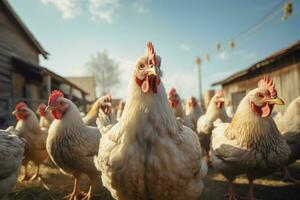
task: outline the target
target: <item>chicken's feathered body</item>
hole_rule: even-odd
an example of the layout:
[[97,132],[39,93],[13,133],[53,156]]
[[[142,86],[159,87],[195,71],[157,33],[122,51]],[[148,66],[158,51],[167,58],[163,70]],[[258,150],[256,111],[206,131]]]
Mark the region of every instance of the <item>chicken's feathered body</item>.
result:
[[8,132],[4,130],[0,130],[0,199],[6,199],[10,191],[16,183],[19,172],[21,166],[21,162],[23,158],[23,156],[25,145],[25,140],[15,135],[12,135]]
[[185,108],[186,116],[187,116],[192,119],[193,126],[196,132],[197,124],[197,122],[200,117],[203,113],[198,104],[195,98],[193,97],[192,97],[189,99],[188,100],[186,104],[186,110]]
[[[93,157],[97,154],[99,145],[100,135],[99,130],[95,127],[90,127],[85,125],[76,106],[70,101],[66,99],[63,99],[64,103],[69,105],[67,109],[62,118],[54,120],[51,125],[49,129],[49,135],[47,139],[47,150],[51,159],[64,173],[71,174],[78,180],[81,174],[87,174],[91,181],[92,187],[95,187],[96,183],[98,179],[99,173],[96,169],[93,161]],[[71,198],[74,198],[78,195],[77,191],[73,191],[75,195]]]
[[53,118],[49,112],[45,111],[46,107],[47,106],[43,103],[41,103],[38,107],[37,111],[35,112],[40,116],[39,125],[40,127],[44,129],[48,129],[50,126],[53,120]]
[[291,151],[291,156],[289,162],[289,163],[293,163],[294,162],[298,159],[300,158],[300,95],[299,97],[293,100],[289,105],[285,111],[283,115],[277,115],[274,119],[279,130],[283,136],[290,147]]
[[[270,94],[271,89],[267,89],[259,84],[260,87],[251,91],[248,95],[242,99],[234,116],[231,123],[226,123],[218,124],[214,130],[211,139],[211,159],[212,165],[222,173],[227,179],[230,185],[229,193],[234,196],[232,185],[232,181],[239,175],[246,174],[250,184],[249,199],[254,199],[253,188],[253,180],[260,177],[265,176],[273,172],[277,169],[285,165],[290,155],[290,149],[278,130],[274,121],[270,116],[274,105],[275,104],[283,105],[283,101],[276,96],[277,95]],[[268,80],[268,84],[270,83],[269,79],[263,79]]]
[[130,89],[122,117],[118,123],[102,136],[100,143],[98,157],[95,158],[96,167],[102,172],[102,180],[103,184],[111,193],[115,199],[127,200],[142,199],[197,199],[203,190],[203,184],[201,179],[206,175],[207,168],[206,164],[201,158],[201,147],[197,139],[197,135],[189,128],[180,125],[176,119],[168,103],[167,97],[162,82],[157,87],[157,94],[150,92],[142,92],[140,87],[136,83],[135,77],[133,74],[130,84]]
[[185,113],[181,99],[177,92],[175,88],[172,88],[170,92],[168,94],[169,103],[172,109],[175,116],[179,122],[188,127],[192,129],[193,130],[195,130],[196,127],[194,125],[192,121],[192,117],[191,116],[187,116]]
[[216,120],[219,119],[223,122],[229,122],[230,120],[226,113],[226,112],[223,105],[224,103],[224,96],[223,94],[219,92],[220,93],[216,93],[209,103],[206,113],[199,118],[197,122],[197,131],[199,138],[200,142],[202,146],[208,155],[208,153],[210,148],[210,144],[212,131],[214,129]]
[[46,112],[48,113],[44,116],[42,116],[40,117],[39,126],[42,128],[48,129],[50,126],[53,120],[53,119],[50,114],[51,113]]
[[40,165],[41,164],[45,161],[48,156],[46,149],[47,130],[43,130],[40,128],[38,120],[36,116],[35,116],[33,112],[26,120],[19,120],[16,126],[16,132],[17,130],[19,136],[23,138],[27,141],[26,144],[24,156],[24,163],[28,163],[29,161],[33,161],[36,165]]
[[[27,173],[27,165],[29,161],[33,161],[37,167],[36,172],[31,178],[33,180],[38,178],[39,174],[39,166],[48,158],[48,154],[46,150],[46,140],[48,132],[47,129],[43,129],[39,126],[39,122],[37,117],[33,111],[24,104],[21,109],[17,109],[17,105],[15,112],[17,117],[22,112],[25,117],[18,119],[15,129],[17,135],[26,140],[25,152],[24,155],[23,164],[25,168],[25,175],[23,179],[24,181],[30,178]],[[19,105],[24,103],[20,103]]]
[[100,108],[100,103],[97,99],[93,104],[92,106],[88,112],[83,118],[82,116],[82,119],[85,125],[92,126],[96,126],[96,121],[98,114],[98,112]]
[[290,153],[288,146],[280,134],[273,120],[269,118],[262,121],[256,117],[247,115],[254,115],[251,113],[237,113],[230,124],[226,123],[220,124],[213,130],[211,146],[212,154],[211,159],[213,166],[219,170],[226,178],[233,181],[235,177],[241,174],[247,174],[247,176],[255,179],[270,174],[286,163]]

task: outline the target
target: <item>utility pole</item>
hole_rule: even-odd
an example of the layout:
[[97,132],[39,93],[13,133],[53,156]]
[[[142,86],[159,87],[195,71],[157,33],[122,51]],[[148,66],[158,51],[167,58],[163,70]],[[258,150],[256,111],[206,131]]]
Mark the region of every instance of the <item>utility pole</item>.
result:
[[201,61],[200,57],[196,57],[196,58],[195,62],[198,67],[198,77],[199,97],[200,102],[202,103],[202,84],[201,69]]

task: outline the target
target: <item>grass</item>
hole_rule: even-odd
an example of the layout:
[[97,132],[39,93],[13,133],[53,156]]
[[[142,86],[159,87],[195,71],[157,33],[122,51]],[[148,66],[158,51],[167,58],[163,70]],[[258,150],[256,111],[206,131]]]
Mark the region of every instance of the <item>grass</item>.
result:
[[[37,181],[18,182],[15,188],[12,192],[9,198],[11,200],[59,200],[61,199],[72,191],[74,179],[70,176],[62,174],[56,167],[51,164],[48,164],[41,167],[41,180]],[[257,197],[266,200],[300,200],[300,187],[291,183],[283,182],[279,173],[275,174],[255,181],[255,193]],[[227,191],[227,183],[223,176],[218,173],[213,169],[210,169],[208,175],[205,179],[205,188],[200,198],[202,200],[216,200],[227,199],[223,196]],[[241,196],[246,196],[248,187],[246,177],[239,177],[235,182],[236,193]],[[100,195],[93,199],[97,200],[113,200],[107,190],[101,187],[98,192]],[[300,161],[289,168],[293,176],[300,179]],[[81,184],[82,190],[87,191],[88,189],[88,181],[87,177],[83,177]],[[34,173],[34,169],[32,165],[29,165],[29,171],[32,175]],[[24,171],[22,169],[19,177],[23,176]]]

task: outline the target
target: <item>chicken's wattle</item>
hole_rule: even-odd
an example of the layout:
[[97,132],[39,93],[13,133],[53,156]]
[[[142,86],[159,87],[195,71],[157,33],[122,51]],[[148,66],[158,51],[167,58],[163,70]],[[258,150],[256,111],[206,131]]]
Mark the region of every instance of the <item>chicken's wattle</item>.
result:
[[216,101],[216,105],[220,110],[222,107],[224,102],[220,101],[218,101],[217,103]]
[[58,120],[63,118],[64,114],[64,113],[56,109],[51,111],[52,115],[55,119],[59,119]]
[[137,78],[136,81],[139,86],[140,86],[143,93],[148,93],[150,90],[151,89],[153,93],[155,93],[156,95],[158,88],[159,83],[160,85],[160,79],[156,76],[146,76],[146,78],[142,80],[141,80]]
[[22,120],[26,120],[26,119],[28,116],[29,115],[17,114],[16,113],[16,117],[17,121]]
[[273,105],[271,105],[267,103],[263,106],[260,107],[255,105],[252,101],[251,103],[251,107],[253,111],[254,112],[258,115],[264,118],[267,117],[269,117],[271,114],[273,109]]

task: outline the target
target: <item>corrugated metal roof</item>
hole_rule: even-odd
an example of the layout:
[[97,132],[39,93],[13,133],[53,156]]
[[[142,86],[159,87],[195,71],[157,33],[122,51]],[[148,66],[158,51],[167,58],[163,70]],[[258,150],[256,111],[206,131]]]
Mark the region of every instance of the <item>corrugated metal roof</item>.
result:
[[296,50],[300,49],[300,40],[299,40],[288,47],[281,50],[256,63],[252,65],[248,68],[244,70],[238,72],[232,75],[221,81],[213,83],[212,86],[228,84],[237,80],[259,69],[271,67],[271,65],[270,64],[277,60],[281,59],[282,57],[287,55],[295,51]]
[[47,54],[48,55],[50,54],[45,50],[44,49],[41,45],[36,39],[26,26],[22,21],[21,19],[13,9],[7,1],[8,0],[0,0],[0,2],[12,17],[15,21],[16,23],[23,31],[28,38],[42,55],[45,57],[43,58],[47,58]]

